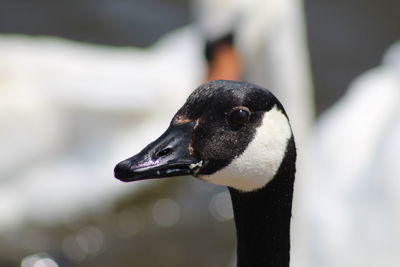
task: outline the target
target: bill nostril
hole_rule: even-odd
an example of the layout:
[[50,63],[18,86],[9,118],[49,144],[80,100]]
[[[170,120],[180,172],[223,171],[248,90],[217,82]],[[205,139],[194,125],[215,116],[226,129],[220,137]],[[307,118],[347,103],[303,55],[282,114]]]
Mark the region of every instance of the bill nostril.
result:
[[164,149],[156,153],[156,156],[160,158],[160,157],[164,157],[172,153],[172,148],[167,147],[167,148]]

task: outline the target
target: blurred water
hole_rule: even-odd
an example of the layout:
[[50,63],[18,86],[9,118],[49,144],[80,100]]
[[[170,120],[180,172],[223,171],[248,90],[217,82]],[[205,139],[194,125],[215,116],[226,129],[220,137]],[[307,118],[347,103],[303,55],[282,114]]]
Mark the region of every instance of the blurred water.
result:
[[59,1],[45,0],[35,1],[13,0],[0,0],[0,33],[20,33],[34,35],[47,35],[58,36],[74,40],[121,46],[147,46],[157,40],[161,35],[189,22],[189,1],[185,0],[91,0],[83,1],[79,0]]
[[379,64],[385,50],[400,37],[400,20],[398,14],[400,7],[400,2],[396,0],[384,0],[377,2],[360,0],[336,1],[304,0],[307,21],[308,35],[315,91],[317,113],[326,109],[336,100],[342,96],[352,80],[365,71]]

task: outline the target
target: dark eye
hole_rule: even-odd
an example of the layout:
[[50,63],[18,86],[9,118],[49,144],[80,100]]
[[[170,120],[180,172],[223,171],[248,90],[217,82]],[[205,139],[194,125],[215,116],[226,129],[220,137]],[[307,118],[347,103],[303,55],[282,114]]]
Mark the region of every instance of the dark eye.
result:
[[233,130],[234,129],[238,129],[242,126],[249,120],[250,114],[249,110],[248,109],[243,107],[243,108],[234,109],[229,115],[228,120],[229,123]]

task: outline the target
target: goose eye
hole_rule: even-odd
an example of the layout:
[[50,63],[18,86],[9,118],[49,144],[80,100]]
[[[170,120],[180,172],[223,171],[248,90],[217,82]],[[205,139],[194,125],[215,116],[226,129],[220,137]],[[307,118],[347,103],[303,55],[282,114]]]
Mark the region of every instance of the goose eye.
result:
[[244,108],[241,108],[233,110],[229,115],[228,120],[228,121],[232,129],[238,129],[242,126],[249,120],[250,114],[249,110]]

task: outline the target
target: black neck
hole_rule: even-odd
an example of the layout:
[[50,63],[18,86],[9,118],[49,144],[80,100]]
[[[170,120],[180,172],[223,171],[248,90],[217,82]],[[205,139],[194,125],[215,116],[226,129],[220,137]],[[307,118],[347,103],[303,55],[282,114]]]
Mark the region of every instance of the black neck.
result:
[[273,180],[262,189],[252,192],[240,192],[234,189],[229,188],[231,195],[235,219],[238,246],[237,249],[237,267],[289,267],[290,239],[290,225],[292,201],[296,154],[294,142],[292,137],[288,144],[286,155],[278,171]]

